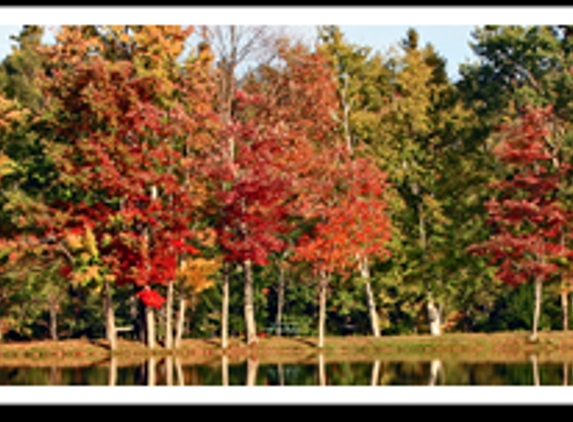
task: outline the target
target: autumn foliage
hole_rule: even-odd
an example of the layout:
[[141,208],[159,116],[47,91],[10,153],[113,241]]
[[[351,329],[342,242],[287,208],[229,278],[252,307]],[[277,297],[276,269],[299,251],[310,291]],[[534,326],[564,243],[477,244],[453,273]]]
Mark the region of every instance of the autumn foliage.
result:
[[[59,189],[49,206],[66,211],[65,221],[46,221],[46,231],[57,238],[66,238],[69,234],[88,229],[95,235],[95,245],[103,266],[118,286],[130,284],[146,288],[139,297],[153,306],[160,306],[159,293],[146,289],[154,285],[161,285],[175,278],[178,255],[198,253],[193,244],[194,235],[189,224],[197,201],[185,185],[195,165],[192,155],[194,136],[199,130],[199,123],[209,119],[209,111],[198,102],[209,100],[207,89],[200,89],[201,83],[206,83],[196,64],[188,66],[187,71],[177,69],[175,62],[191,30],[172,27],[146,27],[129,28],[111,27],[98,30],[85,27],[64,27],[58,36],[58,44],[50,49],[48,65],[52,76],[47,76],[43,82],[49,108],[45,116],[45,124],[50,140],[47,150],[57,169]],[[191,95],[190,91],[203,94],[190,103],[183,103],[180,98]],[[193,65],[197,74],[197,81],[192,76]],[[204,143],[204,137],[198,136],[198,140]]]
[[473,246],[471,250],[479,254],[488,254],[492,263],[498,266],[497,276],[506,283],[514,285],[540,280],[545,281],[560,270],[559,261],[571,255],[565,240],[569,238],[566,225],[570,216],[559,200],[558,194],[563,183],[564,177],[570,169],[569,164],[556,162],[546,140],[550,136],[548,122],[551,116],[551,109],[529,109],[516,124],[504,126],[501,130],[503,138],[494,151],[500,162],[507,166],[511,174],[504,180],[495,181],[491,186],[498,194],[486,203],[493,234],[489,240],[481,244]]

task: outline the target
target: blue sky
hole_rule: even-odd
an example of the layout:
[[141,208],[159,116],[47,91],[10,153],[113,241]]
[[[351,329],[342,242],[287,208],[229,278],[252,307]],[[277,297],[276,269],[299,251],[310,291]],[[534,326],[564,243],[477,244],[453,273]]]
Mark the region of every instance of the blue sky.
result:
[[17,33],[21,22],[53,26],[63,24],[196,24],[243,24],[296,25],[303,33],[315,35],[313,26],[335,24],[341,27],[348,41],[362,45],[367,45],[383,53],[405,36],[407,29],[412,26],[419,32],[421,44],[432,43],[440,55],[446,58],[448,75],[454,80],[457,76],[459,64],[475,58],[468,44],[471,40],[471,32],[477,25],[490,24],[560,24],[573,14],[573,7],[465,7],[461,6],[447,7],[392,7],[384,6],[362,7],[206,7],[189,6],[185,7],[73,7],[0,7],[0,58],[10,51],[9,35]]
[[[472,57],[472,53],[468,45],[470,33],[475,26],[431,25],[413,25],[420,35],[420,44],[432,43],[439,54],[447,59],[447,69],[450,77],[455,79],[459,64]],[[384,53],[390,46],[395,46],[404,37],[410,25],[340,25],[341,29],[349,42],[370,46],[375,50]],[[10,52],[12,43],[8,37],[19,32],[21,25],[0,25],[0,59]],[[313,27],[299,28],[304,33],[313,36],[315,32]]]

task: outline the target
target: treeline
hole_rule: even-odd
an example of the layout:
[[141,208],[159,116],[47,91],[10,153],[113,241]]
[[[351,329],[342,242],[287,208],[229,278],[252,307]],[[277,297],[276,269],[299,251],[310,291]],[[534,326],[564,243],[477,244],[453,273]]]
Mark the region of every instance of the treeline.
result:
[[0,334],[7,340],[105,336],[114,349],[119,332],[154,347],[158,338],[170,349],[184,337],[220,336],[224,348],[230,335],[242,335],[251,344],[273,323],[294,322],[299,332],[317,335],[322,346],[325,333],[397,334],[534,329],[568,329],[570,286],[571,137],[569,128],[573,80],[570,26],[483,26],[473,32],[474,63],[460,66],[460,80],[452,83],[445,71],[445,61],[431,45],[420,46],[416,31],[410,30],[394,50],[383,54],[368,46],[350,44],[337,26],[318,27],[319,42],[310,46],[271,27],[61,26],[53,44],[43,44],[43,27],[26,25],[13,39],[16,45],[0,66],[0,236]]

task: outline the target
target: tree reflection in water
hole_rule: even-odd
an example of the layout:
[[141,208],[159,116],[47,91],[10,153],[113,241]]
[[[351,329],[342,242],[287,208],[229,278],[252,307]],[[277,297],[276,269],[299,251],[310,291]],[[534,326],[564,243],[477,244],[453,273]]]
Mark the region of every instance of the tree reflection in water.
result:
[[381,364],[380,360],[376,360],[373,364],[372,367],[371,384],[369,385],[373,386],[377,386],[380,378],[380,368]]
[[182,364],[182,360],[175,356],[155,357],[132,366],[121,365],[121,357],[113,357],[105,362],[101,362],[93,366],[77,368],[61,367],[52,363],[37,367],[0,367],[0,385],[85,385],[118,386],[122,385],[163,386],[199,386],[216,385],[252,386],[259,385],[282,386],[336,386],[353,385],[372,386],[417,385],[437,386],[442,385],[538,385],[569,386],[570,361],[548,362],[534,354],[516,363],[490,362],[472,363],[443,360],[398,362],[380,359],[371,361],[326,362],[326,357],[320,352],[312,360],[296,363],[263,363],[255,357],[231,363],[228,356],[222,356],[221,360],[206,364]]
[[540,386],[539,368],[538,366],[537,355],[533,354],[534,355],[530,355],[530,360],[532,364],[533,372],[533,378],[534,386]]
[[247,360],[247,376],[246,385],[249,386],[255,386],[256,384],[257,374],[258,372],[259,362],[258,358],[254,357],[249,357]]
[[221,358],[222,368],[222,386],[229,386],[229,369],[228,356],[224,353]]
[[324,357],[322,353],[319,353],[318,357],[319,365],[319,385],[322,386],[326,386],[326,370],[325,366]]
[[[443,371],[442,364],[441,360],[437,359],[433,359],[430,363],[430,373],[429,386],[435,386],[438,380],[439,373]],[[442,382],[443,384],[443,379]]]

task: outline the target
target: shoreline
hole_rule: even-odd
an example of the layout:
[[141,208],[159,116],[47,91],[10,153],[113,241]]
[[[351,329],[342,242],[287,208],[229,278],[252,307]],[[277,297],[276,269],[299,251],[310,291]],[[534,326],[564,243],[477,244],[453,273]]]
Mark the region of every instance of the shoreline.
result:
[[[242,339],[234,338],[230,340],[229,348],[224,352],[220,347],[219,339],[183,339],[178,350],[167,350],[159,344],[156,349],[150,350],[143,344],[135,341],[119,339],[117,352],[111,353],[106,340],[73,339],[54,341],[9,342],[0,344],[0,367],[29,366],[47,366],[68,367],[108,365],[113,357],[119,366],[130,366],[140,364],[152,357],[161,360],[169,356],[176,358],[184,365],[219,364],[223,355],[227,356],[230,364],[243,362],[251,358],[261,363],[314,363],[321,352],[316,346],[316,339],[308,337],[260,338],[257,345],[247,346]],[[353,361],[404,361],[441,359],[468,362],[527,362],[530,356],[537,356],[538,362],[573,362],[573,332],[540,332],[538,342],[532,343],[528,340],[529,332],[475,333],[446,333],[439,337],[424,335],[371,337],[367,336],[327,337],[322,352],[324,359],[328,362]]]

